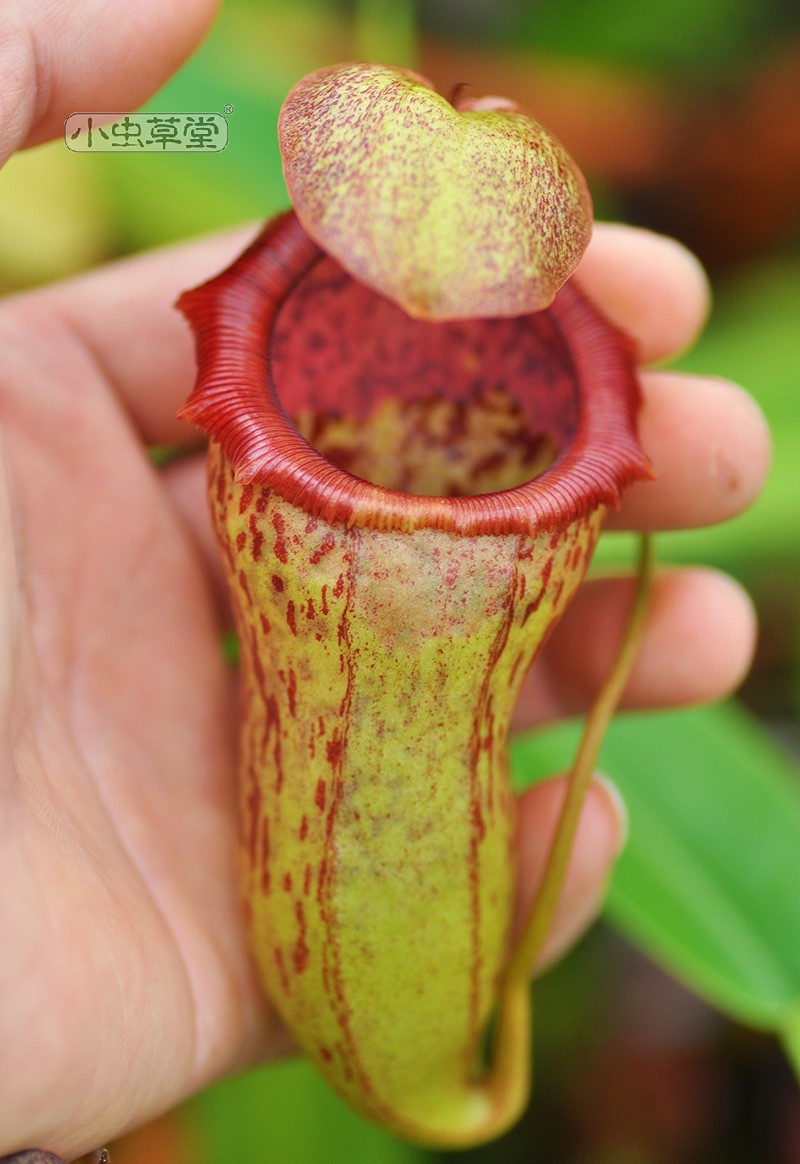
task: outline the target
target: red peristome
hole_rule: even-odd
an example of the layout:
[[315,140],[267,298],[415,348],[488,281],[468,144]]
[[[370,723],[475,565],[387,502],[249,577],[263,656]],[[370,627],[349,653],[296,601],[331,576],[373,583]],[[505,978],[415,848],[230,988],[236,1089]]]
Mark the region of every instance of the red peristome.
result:
[[[632,343],[607,322],[572,284],[564,286],[548,310],[517,318],[435,323],[413,320],[395,305],[355,281],[309,239],[292,211],[271,222],[242,256],[223,274],[181,297],[179,305],[196,333],[199,381],[181,414],[219,440],[240,481],[266,484],[291,503],[330,523],[372,529],[440,528],[462,534],[513,534],[560,528],[604,505],[617,505],[623,487],[653,475],[635,433],[639,396]],[[479,390],[510,389],[530,432],[550,436],[560,451],[551,467],[513,488],[462,496],[418,495],[374,484],[341,468],[310,445],[288,417],[309,408],[341,409],[357,419],[382,396],[415,401],[475,392]],[[315,397],[321,386],[329,394],[323,402]]]

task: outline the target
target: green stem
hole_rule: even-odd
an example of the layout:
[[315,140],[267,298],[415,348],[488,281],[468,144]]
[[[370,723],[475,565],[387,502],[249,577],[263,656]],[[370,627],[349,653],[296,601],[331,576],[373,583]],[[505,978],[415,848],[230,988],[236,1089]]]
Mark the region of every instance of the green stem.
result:
[[527,982],[547,939],[561,894],[584,801],[590,786],[603,740],[628,680],[639,649],[646,621],[653,565],[652,538],[646,534],[641,537],[637,582],[628,623],[613,666],[588,716],[578,750],[567,780],[566,794],[550,849],[543,879],[507,971],[507,982],[515,978]]
[[416,27],[416,0],[357,0],[355,21],[356,31],[356,54],[362,60],[368,62],[378,62],[412,68],[417,67],[418,57]]
[[543,879],[529,914],[520,940],[507,967],[498,1002],[495,1040],[492,1063],[485,1085],[498,1125],[510,1124],[509,1113],[518,1113],[525,1107],[530,1070],[529,977],[548,937],[563,887],[581,813],[605,734],[629,678],[645,629],[653,568],[652,541],[646,533],[641,539],[637,582],[627,626],[614,663],[588,716],[579,748],[568,777],[566,793],[551,846]]

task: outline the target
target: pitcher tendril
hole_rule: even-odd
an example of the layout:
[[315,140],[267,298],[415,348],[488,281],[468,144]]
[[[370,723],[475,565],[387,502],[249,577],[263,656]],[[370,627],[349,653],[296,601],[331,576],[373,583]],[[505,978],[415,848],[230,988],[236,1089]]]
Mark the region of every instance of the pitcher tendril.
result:
[[565,878],[583,805],[588,792],[606,731],[613,717],[638,654],[647,618],[653,570],[652,536],[641,535],[636,587],[627,626],[614,663],[587,718],[577,753],[568,775],[565,799],[560,812],[544,875],[520,940],[505,975],[508,981],[517,978],[527,980],[549,934]]
[[568,775],[565,797],[559,815],[540,887],[529,912],[523,931],[506,968],[499,992],[495,1034],[486,1086],[496,1097],[496,1108],[502,1115],[498,1132],[513,1122],[523,1111],[528,1099],[530,1064],[530,975],[548,938],[563,887],[583,806],[590,787],[605,734],[616,710],[637,657],[646,625],[653,576],[653,549],[651,535],[641,536],[636,586],[626,628],[613,665],[587,717],[579,746]]

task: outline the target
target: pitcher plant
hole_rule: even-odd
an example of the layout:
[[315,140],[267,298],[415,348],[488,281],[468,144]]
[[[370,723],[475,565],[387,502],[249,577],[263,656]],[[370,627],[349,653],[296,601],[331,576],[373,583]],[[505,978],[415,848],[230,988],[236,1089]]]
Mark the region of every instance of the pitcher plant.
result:
[[[525,1108],[529,1083],[528,973],[555,903],[597,740],[577,766],[542,897],[514,950],[510,938],[515,881],[515,811],[506,750],[510,717],[523,677],[584,576],[608,505],[617,506],[624,487],[651,474],[635,430],[639,397],[632,346],[568,280],[589,240],[592,210],[582,177],[559,144],[507,101],[458,96],[448,103],[417,73],[353,64],[315,73],[292,90],[280,118],[281,145],[293,209],[269,224],[231,268],[180,300],[196,336],[200,375],[182,415],[209,434],[209,498],[240,639],[243,700],[240,746],[241,880],[249,933],[265,991],[305,1053],[342,1096],[365,1117],[416,1143],[458,1148],[499,1135]],[[599,718],[607,718],[629,663],[622,661]]]

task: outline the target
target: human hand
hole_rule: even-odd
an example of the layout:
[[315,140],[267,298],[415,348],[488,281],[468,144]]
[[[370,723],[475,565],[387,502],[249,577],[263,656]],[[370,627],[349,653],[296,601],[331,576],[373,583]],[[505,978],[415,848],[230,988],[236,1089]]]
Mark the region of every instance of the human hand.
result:
[[[168,1108],[215,1077],[287,1049],[288,1039],[258,990],[251,967],[235,890],[234,765],[235,681],[217,647],[229,615],[205,509],[202,454],[190,455],[157,471],[147,457],[147,444],[193,441],[174,417],[191,385],[193,361],[188,331],[170,305],[180,290],[201,280],[237,253],[244,239],[239,234],[116,265],[86,278],[11,300],[0,311],[0,790],[3,802],[0,998],[0,1153],[37,1144],[71,1158]],[[166,10],[106,3],[73,35],[81,5],[57,11],[41,1],[4,10],[0,66],[6,103],[0,114],[0,156],[53,135],[75,107],[132,108],[184,54],[209,16],[209,3],[191,0]],[[646,377],[642,435],[660,476],[657,483],[633,488],[615,522],[640,528],[700,524],[727,518],[752,500],[765,474],[768,440],[754,404],[728,385],[651,373]],[[651,706],[714,698],[738,682],[749,658],[754,630],[749,604],[739,590],[716,574],[682,570],[659,578],[647,636],[627,701]],[[668,355],[691,339],[705,311],[705,283],[681,250],[639,232],[600,228],[582,268],[583,283],[609,315],[639,339],[645,362]],[[610,661],[630,588],[624,581],[586,585],[534,670],[521,700],[518,727],[584,708]],[[545,958],[562,950],[596,911],[621,830],[616,802],[599,783],[588,799],[571,871]],[[558,783],[532,789],[521,801],[521,896],[531,898],[558,801]],[[143,39],[135,26],[159,31]]]
[[[287,1037],[254,982],[236,893],[234,820],[235,680],[218,647],[229,617],[205,506],[203,454],[193,452],[157,471],[146,446],[179,441],[188,451],[196,435],[174,419],[191,385],[193,360],[188,330],[170,305],[180,290],[200,280],[239,252],[244,236],[236,234],[120,263],[77,280],[9,300],[0,313],[0,414],[5,472],[0,520],[1,782],[4,810],[2,927],[4,952],[0,967],[0,1152],[36,1143],[69,1158],[168,1108],[215,1077],[287,1049]],[[758,409],[740,390],[718,381],[647,371],[641,433],[659,479],[631,489],[614,526],[660,528],[720,521],[748,504],[764,479],[769,445]],[[657,706],[715,698],[734,686],[747,666],[754,638],[751,605],[735,584],[713,572],[678,570],[658,577],[647,634],[626,698],[628,705]],[[645,362],[665,356],[690,340],[705,313],[705,284],[693,261],[673,243],[627,228],[599,227],[579,277],[601,307],[638,339]],[[520,704],[518,727],[584,709],[608,665],[626,613],[627,580],[588,582],[534,668]],[[562,951],[595,913],[622,832],[618,808],[605,786],[596,784],[587,802],[568,881],[545,958]],[[531,899],[559,799],[558,781],[527,792],[521,803],[521,896]]]

